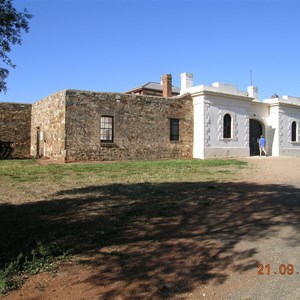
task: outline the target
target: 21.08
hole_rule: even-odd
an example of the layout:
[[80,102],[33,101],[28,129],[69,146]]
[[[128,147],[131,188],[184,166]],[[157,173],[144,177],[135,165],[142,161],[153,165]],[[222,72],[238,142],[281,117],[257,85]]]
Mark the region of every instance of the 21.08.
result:
[[295,268],[293,264],[280,264],[278,270],[273,272],[271,269],[271,268],[270,264],[262,265],[264,264],[258,264],[258,268],[257,275],[268,275],[273,274],[288,275],[299,274],[299,273],[295,271]]

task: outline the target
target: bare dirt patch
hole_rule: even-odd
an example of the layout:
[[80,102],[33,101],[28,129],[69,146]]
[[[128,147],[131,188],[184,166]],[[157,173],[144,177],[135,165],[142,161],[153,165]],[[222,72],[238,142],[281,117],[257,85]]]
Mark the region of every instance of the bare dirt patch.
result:
[[[75,254],[71,260],[62,264],[56,273],[44,272],[28,278],[22,288],[7,295],[4,299],[206,299],[297,299],[300,275],[275,275],[267,276],[257,275],[259,263],[271,265],[273,273],[282,264],[293,264],[300,274],[300,200],[300,175],[299,171],[300,158],[256,158],[245,159],[251,164],[251,168],[240,171],[235,180],[220,182],[210,180],[202,182],[184,182],[92,185],[56,191],[51,199],[12,206],[8,204],[0,206],[1,224],[1,257],[18,255],[33,227],[39,227],[39,239],[50,236],[54,242],[74,249]],[[7,253],[4,243],[10,249],[9,241],[18,238],[19,242],[13,253]]]

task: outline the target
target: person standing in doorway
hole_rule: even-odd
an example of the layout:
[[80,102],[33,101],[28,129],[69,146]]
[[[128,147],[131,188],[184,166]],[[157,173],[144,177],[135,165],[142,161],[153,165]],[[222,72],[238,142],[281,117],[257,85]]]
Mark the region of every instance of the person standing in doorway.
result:
[[261,156],[263,151],[266,157],[268,156],[266,150],[265,151],[266,142],[265,137],[264,139],[263,135],[261,135],[258,141],[259,147],[260,156]]

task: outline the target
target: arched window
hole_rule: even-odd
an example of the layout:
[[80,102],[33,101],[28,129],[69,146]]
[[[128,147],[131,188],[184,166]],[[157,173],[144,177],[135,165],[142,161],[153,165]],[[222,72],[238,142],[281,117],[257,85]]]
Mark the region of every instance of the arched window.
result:
[[231,131],[232,123],[232,119],[230,115],[230,113],[229,115],[228,113],[224,115],[223,124],[223,138],[229,138],[233,137],[231,135],[232,129]]
[[296,142],[297,140],[297,124],[294,120],[292,123],[291,130],[291,140],[292,142]]

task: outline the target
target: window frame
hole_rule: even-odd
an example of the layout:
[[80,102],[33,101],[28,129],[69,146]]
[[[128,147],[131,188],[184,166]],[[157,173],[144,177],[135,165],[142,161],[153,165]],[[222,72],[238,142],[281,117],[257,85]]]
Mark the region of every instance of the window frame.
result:
[[226,113],[223,117],[223,139],[232,139],[232,116],[228,113]]
[[178,118],[170,118],[169,123],[169,129],[170,133],[169,135],[170,141],[175,142],[181,141],[180,140],[180,119]]
[[[114,143],[114,116],[110,115],[107,115],[105,114],[100,116],[100,142],[103,143]],[[109,130],[109,132],[108,136],[112,138],[107,138],[103,139],[104,136],[108,134],[102,133],[102,130]],[[111,119],[111,122],[102,122],[103,117],[104,118],[108,118]],[[111,125],[111,127],[109,126],[103,126],[103,124],[106,125]]]
[[298,142],[298,128],[297,123],[296,121],[292,121],[291,126],[291,142]]

